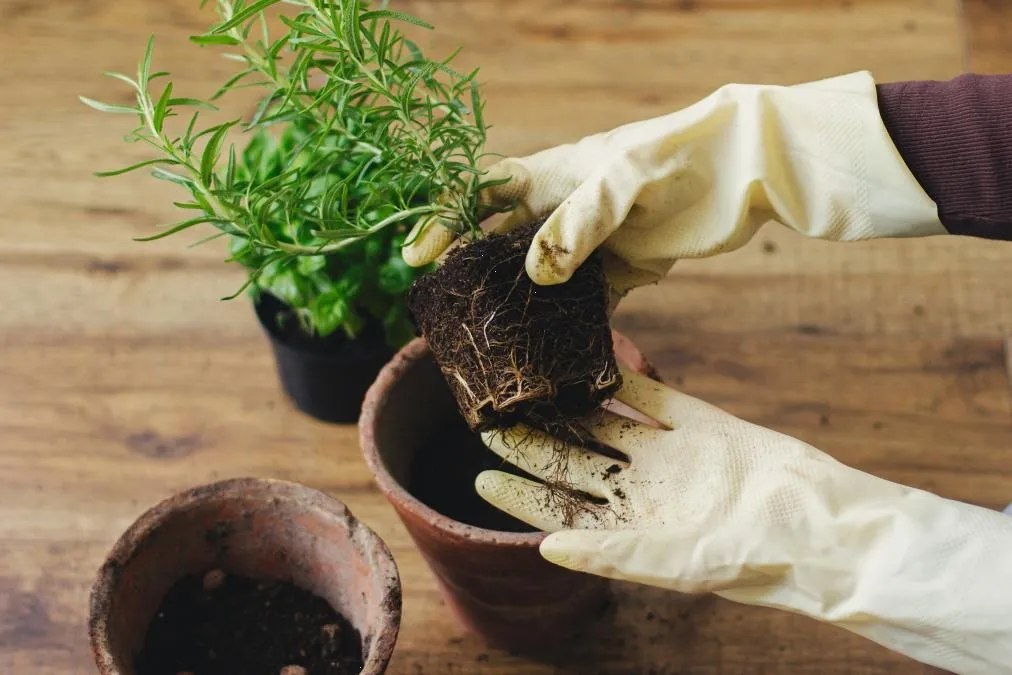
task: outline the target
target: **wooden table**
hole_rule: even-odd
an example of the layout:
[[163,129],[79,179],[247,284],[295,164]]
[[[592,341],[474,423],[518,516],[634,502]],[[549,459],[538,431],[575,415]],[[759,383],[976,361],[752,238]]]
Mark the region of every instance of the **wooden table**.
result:
[[[173,190],[141,174],[104,182],[89,173],[141,158],[142,149],[121,144],[124,118],[98,114],[77,103],[77,94],[117,100],[125,92],[98,72],[133,69],[149,31],[159,34],[156,64],[172,68],[180,86],[202,95],[226,73],[227,64],[203,58],[184,38],[206,25],[195,0],[1,0],[0,5],[0,191],[6,203],[0,243],[0,673],[92,673],[84,625],[89,584],[108,547],[142,510],[180,488],[229,476],[252,475],[293,479],[332,492],[387,540],[400,564],[405,596],[404,622],[391,673],[603,674],[924,673],[929,670],[842,631],[790,615],[629,587],[616,588],[617,607],[581,649],[541,664],[490,649],[458,628],[438,598],[431,576],[361,462],[355,428],[320,425],[295,412],[279,392],[266,343],[245,301],[218,302],[241,278],[214,246],[187,250],[179,239],[146,245],[130,241],[171,217]],[[833,246],[769,229],[744,250],[712,260],[679,263],[667,281],[628,300],[617,321],[679,386],[739,415],[804,439],[851,464],[891,479],[996,509],[1012,499],[1012,432],[1006,338],[1012,331],[1012,246],[956,238]],[[998,2],[943,0],[585,0],[420,0],[398,3],[440,27],[431,50],[465,44],[464,64],[482,64],[495,151],[524,153],[688,104],[727,81],[794,82],[868,67],[881,80],[949,77],[965,69],[999,71],[1012,66],[1012,12]]]

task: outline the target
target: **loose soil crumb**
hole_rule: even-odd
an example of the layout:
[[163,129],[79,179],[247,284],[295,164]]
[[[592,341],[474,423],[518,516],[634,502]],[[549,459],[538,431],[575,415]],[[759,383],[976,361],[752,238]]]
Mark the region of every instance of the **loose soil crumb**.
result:
[[358,675],[363,667],[360,637],[356,630],[323,599],[293,585],[279,582],[261,582],[212,570],[208,575],[188,575],[175,584],[167,594],[149,627],[143,649],[136,659],[135,668],[138,675],[176,675],[182,672],[203,675]]
[[564,285],[536,286],[526,274],[525,261],[530,244],[542,222],[535,222],[501,236],[492,236],[452,250],[440,268],[417,279],[409,292],[409,305],[417,323],[456,398],[459,409],[473,430],[484,431],[507,428],[521,422],[573,441],[584,438],[579,420],[594,412],[621,387],[621,377],[614,355],[608,314],[608,290],[600,257],[594,253]]
[[474,480],[481,471],[493,469],[528,477],[487,448],[476,433],[472,432],[462,418],[457,418],[424,443],[412,460],[408,491],[425,504],[443,515],[463,523],[482,528],[507,532],[533,532],[535,529],[492,506],[478,495],[474,487]]

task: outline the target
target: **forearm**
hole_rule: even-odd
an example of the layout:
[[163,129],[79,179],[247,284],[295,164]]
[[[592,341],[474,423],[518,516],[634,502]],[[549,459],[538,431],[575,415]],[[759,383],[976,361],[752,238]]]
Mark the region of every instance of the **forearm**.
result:
[[[1012,673],[1012,518],[1003,514],[914,490],[899,499],[886,498],[854,503],[831,515],[832,522],[813,521],[814,527],[795,540],[796,533],[783,533],[784,541],[801,548],[790,555],[790,570],[781,585],[735,589],[726,595],[729,599],[799,612],[857,633],[892,650],[959,675],[995,675]],[[765,534],[775,542],[777,531]]]
[[[921,657],[925,662],[965,675],[1012,673],[1012,585],[1008,584],[1012,569],[1012,520],[1002,514],[917,492],[910,495],[905,511],[885,530],[893,542],[882,542],[866,556],[861,577],[869,581],[847,627],[899,651]],[[873,554],[876,549],[887,554],[882,559]],[[894,539],[905,540],[905,546],[897,546]],[[894,554],[900,549],[905,553],[898,557]],[[867,621],[869,613],[878,619]]]
[[937,205],[941,222],[950,233],[994,239],[1012,240],[1012,75],[993,76],[963,75],[948,81],[919,81],[882,84],[877,87],[880,111],[887,130],[904,160],[920,184]]

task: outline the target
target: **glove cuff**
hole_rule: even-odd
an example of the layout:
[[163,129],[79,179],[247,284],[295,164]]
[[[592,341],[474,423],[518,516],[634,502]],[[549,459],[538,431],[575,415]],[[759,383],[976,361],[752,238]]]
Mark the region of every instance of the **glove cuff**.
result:
[[876,85],[870,73],[863,71],[791,87],[771,87],[768,95],[760,93],[762,109],[759,113],[767,137],[776,136],[781,155],[767,153],[764,181],[771,206],[780,221],[810,236],[839,241],[852,241],[875,238],[927,236],[945,233],[935,204],[908,168],[888,133],[879,111]]

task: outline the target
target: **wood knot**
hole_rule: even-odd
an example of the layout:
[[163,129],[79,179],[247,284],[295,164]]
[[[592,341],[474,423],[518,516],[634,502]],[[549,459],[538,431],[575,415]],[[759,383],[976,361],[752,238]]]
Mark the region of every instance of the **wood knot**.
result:
[[158,459],[171,459],[184,457],[189,455],[199,448],[202,444],[200,437],[196,435],[173,436],[165,437],[152,430],[145,430],[140,432],[129,435],[126,440],[128,446],[131,450],[148,457]]

